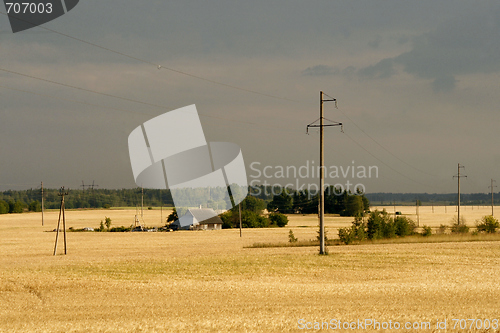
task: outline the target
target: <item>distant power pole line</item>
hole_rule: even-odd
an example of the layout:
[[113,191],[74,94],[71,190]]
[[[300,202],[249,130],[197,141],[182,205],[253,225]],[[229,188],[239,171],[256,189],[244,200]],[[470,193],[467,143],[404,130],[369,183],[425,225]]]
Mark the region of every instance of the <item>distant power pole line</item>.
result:
[[492,212],[491,215],[494,216],[494,199],[493,188],[498,186],[495,185],[494,187],[493,183],[496,182],[494,179],[491,179],[491,185],[488,187],[491,188],[491,208]]
[[468,176],[461,176],[460,173],[460,168],[465,169],[465,167],[460,165],[460,163],[458,163],[458,175],[452,177],[458,179],[458,199],[457,206],[458,218],[457,223],[460,224],[460,179],[461,177],[465,177],[466,178]]
[[[320,118],[307,126],[307,134],[310,127],[320,127],[320,177],[319,200],[319,208],[320,248],[320,254],[326,254],[325,250],[324,219],[324,178],[325,174],[324,161],[324,127],[333,126],[342,126],[342,123],[334,122],[324,118],[323,105],[324,102],[335,102],[335,107],[337,107],[337,100],[320,91]],[[324,124],[324,120],[330,121],[330,124]],[[324,99],[323,95],[327,96],[330,99]],[[319,120],[321,124],[315,124]]]
[[85,188],[89,189],[94,190],[94,187],[98,187],[100,185],[96,185],[94,180],[91,185],[85,185],[83,179],[82,181],[82,185],[79,186],[82,187],[83,190],[87,189]]

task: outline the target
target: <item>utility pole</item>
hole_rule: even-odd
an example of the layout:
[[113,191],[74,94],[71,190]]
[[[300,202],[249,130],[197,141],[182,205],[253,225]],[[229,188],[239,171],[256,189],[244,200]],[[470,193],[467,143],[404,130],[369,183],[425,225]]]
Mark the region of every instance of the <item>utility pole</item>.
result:
[[419,227],[419,207],[420,203],[418,199],[416,201],[416,207],[417,223],[417,227]]
[[242,226],[241,211],[241,201],[238,206],[239,208],[239,221],[240,235],[240,239],[242,236]]
[[57,230],[55,244],[54,251],[53,255],[55,256],[56,254],[58,242],[59,232],[61,219],[61,215],[62,215],[63,223],[64,245],[64,253],[66,256],[67,252],[66,232],[65,215],[65,203],[64,199],[65,195],[68,195],[68,191],[65,192],[64,187],[61,187],[60,192],[57,196],[61,196],[61,203],[59,216]]
[[491,179],[491,186],[488,188],[491,188],[491,215],[494,216],[494,199],[493,188],[498,186],[495,185],[494,187],[493,183],[496,182],[494,179]]
[[[333,126],[342,126],[342,123],[329,121],[332,123],[330,124],[324,124],[324,120],[328,120],[324,118],[323,105],[324,102],[335,102],[335,106],[337,107],[337,100],[320,91],[320,119],[319,117],[320,125],[314,125],[317,121],[307,125],[307,134],[310,127],[320,127],[320,175],[319,198],[319,207],[320,249],[319,253],[322,255],[327,253],[325,251],[324,218],[324,180],[325,174],[324,169],[324,127]],[[323,95],[327,96],[330,99],[324,99]]]
[[458,217],[457,222],[459,226],[460,224],[460,179],[461,177],[465,177],[466,178],[468,176],[461,176],[460,174],[460,170],[461,168],[465,169],[465,167],[464,166],[460,166],[460,163],[458,163],[458,174],[457,176],[453,176],[453,178],[458,178],[458,198],[457,207]]
[[144,192],[143,187],[141,187],[141,218],[143,218],[143,202]]
[[42,226],[44,226],[44,199],[43,184],[43,180],[41,183],[41,204],[42,220]]

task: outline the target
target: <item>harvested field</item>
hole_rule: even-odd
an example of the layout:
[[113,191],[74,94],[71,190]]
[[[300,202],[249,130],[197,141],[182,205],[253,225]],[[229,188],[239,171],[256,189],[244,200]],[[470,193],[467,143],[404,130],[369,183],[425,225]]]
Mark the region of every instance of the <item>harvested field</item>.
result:
[[[447,320],[448,332],[453,326],[452,319],[499,319],[500,297],[500,242],[484,242],[362,245],[330,247],[330,256],[317,256],[317,248],[243,248],[256,242],[286,242],[291,228],[299,239],[315,239],[317,220],[314,216],[293,216],[287,228],[243,230],[243,237],[239,238],[239,230],[166,232],[160,233],[132,232],[122,233],[68,232],[68,255],[62,255],[62,241],[57,256],[52,256],[54,243],[58,212],[47,212],[43,228],[40,213],[0,215],[0,332],[266,332],[303,331],[299,323],[329,322],[333,319],[348,321],[371,319],[381,322],[419,323],[430,322],[435,332],[437,320]],[[112,219],[112,226],[131,225],[136,214],[135,210],[105,210],[67,211],[67,228],[97,227],[106,215]],[[426,207],[420,207],[421,222],[436,227],[450,222],[446,214],[426,212]],[[326,223],[331,235],[336,234],[335,228],[350,225],[351,218],[327,217]],[[144,221],[148,226],[161,226],[160,210],[145,210]],[[467,218],[468,207],[464,214],[471,225],[475,217]],[[373,331],[373,327],[366,327],[363,331]],[[479,217],[488,213],[478,210]]]

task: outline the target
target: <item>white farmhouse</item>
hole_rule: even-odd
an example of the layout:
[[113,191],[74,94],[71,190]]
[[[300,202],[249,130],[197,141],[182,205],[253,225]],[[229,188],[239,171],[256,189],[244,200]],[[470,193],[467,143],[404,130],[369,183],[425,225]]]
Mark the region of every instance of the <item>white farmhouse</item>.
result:
[[213,209],[188,209],[186,213],[181,217],[170,225],[170,228],[177,230],[218,230],[222,229],[222,221],[217,214]]

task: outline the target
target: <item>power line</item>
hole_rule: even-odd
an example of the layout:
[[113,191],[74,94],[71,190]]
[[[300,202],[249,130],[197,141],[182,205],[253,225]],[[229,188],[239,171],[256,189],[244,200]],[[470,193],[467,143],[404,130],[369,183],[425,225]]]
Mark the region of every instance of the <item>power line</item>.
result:
[[[124,112],[145,115],[155,116],[157,114],[151,113],[138,111],[134,111],[113,107],[100,105],[83,101],[76,100],[53,95],[37,93],[37,92],[27,90],[3,85],[0,85],[0,88],[3,88],[15,91],[31,94],[45,98],[54,99],[90,106]],[[252,130],[257,131],[262,128],[264,128],[267,130],[277,131],[291,133],[296,133],[296,132],[275,127],[269,128],[271,127],[266,128],[261,124],[256,123],[247,121],[232,119],[232,118],[210,115],[200,112],[200,117],[205,117],[214,119],[227,121],[235,123],[239,123],[245,125],[258,125],[259,127]],[[164,106],[163,108],[167,109],[168,107]],[[100,94],[100,91],[95,93]]]
[[[179,70],[169,67],[147,60],[137,57],[129,55],[123,52],[117,51],[76,37],[48,28],[44,26],[38,26],[38,27],[57,34],[100,49],[134,60],[141,62],[145,64],[153,66],[160,70],[162,69],[173,72],[193,78],[207,82],[225,87],[242,91],[275,99],[286,100],[286,101],[299,102],[296,100],[290,99],[285,97],[281,97],[245,88],[210,79],[183,71]],[[0,15],[1,14],[8,16],[6,13],[0,11]],[[15,18],[21,20],[27,22],[21,18]]]
[[384,150],[399,161],[412,168],[415,170],[427,175],[431,176],[435,176],[419,169],[408,163],[403,160],[394,154],[386,148],[371,136],[367,133],[359,126],[349,117],[341,110],[339,110],[351,123],[369,138]]
[[[171,110],[173,107],[169,107],[151,103],[132,99],[110,94],[97,91],[68,84],[55,81],[26,74],[1,68],[0,67],[0,71],[1,71],[29,78],[62,86],[83,91],[114,98],[126,101],[145,105],[159,108]],[[84,102],[76,101],[49,95],[45,95],[21,89],[3,86],[0,86],[9,89],[35,94],[44,97],[55,98],[68,101],[94,106],[101,107],[95,104]],[[230,121],[249,124],[254,125],[259,125],[256,123],[246,121],[236,120],[225,117],[221,117],[200,113],[200,116],[203,116],[217,119]],[[133,111],[107,107],[108,108],[120,111],[133,112]],[[139,111],[134,113],[140,113]]]
[[13,74],[41,81],[46,82],[65,87],[79,90],[96,94],[126,101],[145,105],[150,106],[156,107],[164,109],[167,109],[167,107],[151,103],[132,99],[111,94],[100,92],[90,89],[80,87],[47,79],[42,78],[31,75],[25,74],[18,72],[1,68],[0,67],[0,71],[2,71]]
[[[429,185],[422,183],[398,171],[389,165],[365,148],[350,136],[349,135],[349,134],[344,132],[345,135],[354,143],[374,158],[381,163],[386,166],[393,171],[402,176],[417,184],[422,185],[428,187]],[[430,186],[430,187],[434,188],[434,186]]]

